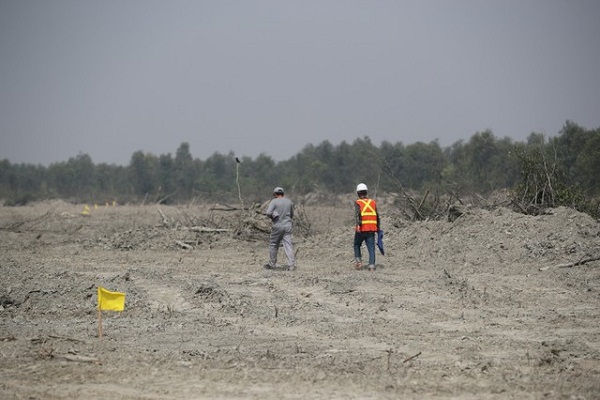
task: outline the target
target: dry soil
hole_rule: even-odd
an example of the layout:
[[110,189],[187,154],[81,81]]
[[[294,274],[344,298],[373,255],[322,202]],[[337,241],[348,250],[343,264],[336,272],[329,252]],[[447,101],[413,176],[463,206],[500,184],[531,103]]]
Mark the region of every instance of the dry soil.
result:
[[[408,222],[394,217],[393,206],[380,202],[387,255],[378,255],[376,272],[356,271],[352,265],[352,210],[349,199],[334,207],[304,206],[304,226],[311,225],[308,235],[296,233],[297,271],[263,270],[267,257],[267,236],[241,212],[211,205],[163,206],[91,206],[88,215],[83,215],[84,206],[55,201],[20,207],[0,207],[0,398],[7,399],[469,399],[600,399],[600,261],[587,261],[600,255],[600,224],[591,217],[566,208],[553,209],[540,216],[527,216],[502,208],[492,210],[470,209],[455,221]],[[103,311],[101,340],[96,295],[98,286],[127,293],[124,312]]]

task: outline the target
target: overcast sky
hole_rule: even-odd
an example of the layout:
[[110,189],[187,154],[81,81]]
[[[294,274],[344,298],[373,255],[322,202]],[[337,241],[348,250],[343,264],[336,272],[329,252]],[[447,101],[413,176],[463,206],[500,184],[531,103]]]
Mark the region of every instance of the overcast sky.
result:
[[339,1],[317,0],[287,1],[113,0],[0,0],[0,159],[46,165],[89,153],[94,163],[128,164],[134,151],[174,155],[181,142],[189,142],[192,155],[203,160],[216,152],[253,157],[263,153],[279,161],[288,159],[308,145],[328,140],[335,145],[367,136],[378,146],[382,141],[407,143],[438,141],[444,147],[488,129],[500,138],[507,136],[523,142],[532,131],[556,135],[567,119],[592,130],[600,127],[600,0],[489,0]]

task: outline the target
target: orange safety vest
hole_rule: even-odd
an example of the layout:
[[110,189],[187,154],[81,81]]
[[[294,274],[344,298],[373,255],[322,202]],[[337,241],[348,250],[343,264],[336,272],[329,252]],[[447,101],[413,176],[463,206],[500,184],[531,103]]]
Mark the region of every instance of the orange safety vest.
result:
[[376,204],[375,200],[369,199],[357,199],[356,202],[360,208],[361,221],[360,232],[378,232],[377,219]]

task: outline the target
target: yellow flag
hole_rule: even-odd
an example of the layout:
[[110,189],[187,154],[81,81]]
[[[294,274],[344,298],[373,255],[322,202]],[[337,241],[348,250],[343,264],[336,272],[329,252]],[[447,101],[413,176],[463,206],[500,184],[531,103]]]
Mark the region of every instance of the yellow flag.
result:
[[105,289],[101,287],[98,287],[98,310],[124,311],[125,293],[117,292],[112,292]]

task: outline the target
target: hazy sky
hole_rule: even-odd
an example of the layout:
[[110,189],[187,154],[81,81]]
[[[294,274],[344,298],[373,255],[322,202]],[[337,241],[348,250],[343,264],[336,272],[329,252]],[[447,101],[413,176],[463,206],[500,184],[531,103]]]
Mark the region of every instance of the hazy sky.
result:
[[96,163],[128,164],[134,151],[174,155],[181,142],[189,142],[192,155],[203,160],[216,152],[255,157],[263,152],[278,161],[290,158],[311,143],[316,145],[327,139],[335,145],[367,136],[378,146],[382,141],[407,143],[439,141],[444,147],[488,128],[499,138],[507,136],[523,142],[532,131],[555,135],[569,119],[591,130],[600,127],[600,0],[476,0],[352,1],[304,0],[300,1],[150,0],[0,0],[0,159],[46,165],[85,153]]

